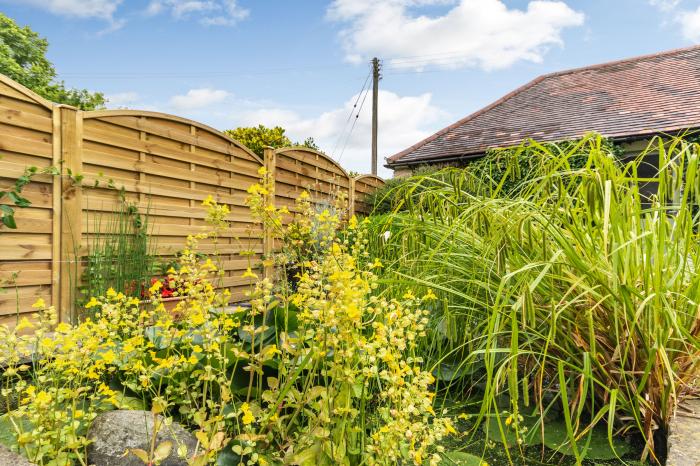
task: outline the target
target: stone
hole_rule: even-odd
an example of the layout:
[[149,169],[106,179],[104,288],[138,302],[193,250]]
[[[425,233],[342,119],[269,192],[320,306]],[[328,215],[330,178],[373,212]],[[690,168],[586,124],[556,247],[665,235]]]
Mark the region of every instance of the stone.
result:
[[[88,431],[88,437],[91,442],[88,447],[88,464],[96,466],[144,466],[143,462],[132,453],[124,454],[130,449],[142,449],[149,453],[153,436],[154,416],[150,411],[128,410],[117,410],[100,414],[93,422]],[[161,466],[187,466],[187,459],[179,457],[177,451],[179,446],[184,444],[187,448],[187,456],[191,458],[197,445],[197,441],[195,437],[176,422],[166,425],[159,415],[160,429],[156,436],[156,447],[166,441],[172,442],[173,447],[169,456],[161,462]]]
[[37,466],[33,463],[31,463],[25,458],[15,453],[0,445],[0,466]]
[[687,401],[678,407],[676,415],[671,420],[669,429],[668,446],[668,453],[666,466],[700,466],[700,400],[696,399]]

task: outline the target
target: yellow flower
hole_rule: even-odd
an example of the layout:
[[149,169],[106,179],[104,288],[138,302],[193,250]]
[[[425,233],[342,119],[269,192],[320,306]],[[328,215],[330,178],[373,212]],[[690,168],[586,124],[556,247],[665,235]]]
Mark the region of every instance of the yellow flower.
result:
[[433,293],[432,289],[428,289],[428,290],[424,297],[423,295],[423,300],[426,301],[433,300],[437,300],[437,296]]
[[156,280],[149,289],[150,294],[155,294],[161,289],[163,285],[160,280]]
[[212,195],[208,195],[202,203],[203,206],[207,207],[211,206],[214,202]]
[[29,329],[34,328],[35,328],[35,325],[25,317],[23,317],[20,321],[16,327],[16,331],[20,331],[29,328]]
[[59,333],[66,333],[71,330],[71,326],[68,324],[64,322],[60,323],[56,326],[56,331]]
[[116,297],[117,294],[116,291],[112,288],[111,287],[107,290],[106,295],[108,298],[112,298]]
[[263,176],[267,174],[268,173],[266,167],[262,166],[258,169],[258,174],[261,176]]
[[202,312],[196,312],[191,314],[190,318],[190,322],[193,324],[198,326],[203,324],[206,321]]
[[91,297],[90,301],[85,305],[85,308],[89,309],[95,306],[99,306],[101,304],[95,297]]
[[242,274],[242,278],[248,278],[257,279],[258,277],[251,269],[249,266],[246,271]]
[[370,265],[370,268],[379,268],[383,267],[383,265],[379,258],[375,258],[375,259],[374,263]]
[[411,290],[409,290],[403,295],[403,299],[407,299],[407,300],[416,298]]
[[117,356],[115,354],[111,349],[101,355],[102,359],[104,360],[106,364],[112,364]]
[[505,421],[506,426],[511,426],[509,425],[513,422],[513,418],[512,415],[511,415],[507,417]]
[[251,413],[250,409],[249,404],[244,402],[241,406],[241,411],[243,414],[242,421],[244,425],[248,425],[255,421],[255,416]]
[[40,309],[45,308],[46,306],[44,299],[40,298],[36,300],[36,301],[32,306],[33,308]]
[[50,404],[52,400],[52,396],[48,393],[42,390],[36,395],[35,402],[40,408],[46,408]]

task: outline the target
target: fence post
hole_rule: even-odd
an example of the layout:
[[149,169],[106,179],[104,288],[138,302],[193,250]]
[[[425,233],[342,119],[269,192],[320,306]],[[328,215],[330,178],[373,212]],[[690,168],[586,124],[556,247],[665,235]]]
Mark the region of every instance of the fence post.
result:
[[80,269],[79,264],[82,230],[82,192],[79,179],[73,178],[82,173],[82,112],[70,107],[60,106],[61,179],[61,228],[60,296],[59,321],[74,321],[75,315],[76,291],[80,278],[79,273]]
[[355,186],[355,177],[349,176],[349,180],[348,203],[348,219],[352,218],[353,215],[355,215],[355,201],[356,197]]
[[[275,238],[272,230],[269,225],[263,223],[263,252],[264,276],[269,279],[273,279],[274,267],[273,257]],[[268,206],[275,206],[275,190],[276,168],[276,159],[274,149],[267,146],[264,150],[264,167],[266,168],[268,177],[271,181],[266,202]]]

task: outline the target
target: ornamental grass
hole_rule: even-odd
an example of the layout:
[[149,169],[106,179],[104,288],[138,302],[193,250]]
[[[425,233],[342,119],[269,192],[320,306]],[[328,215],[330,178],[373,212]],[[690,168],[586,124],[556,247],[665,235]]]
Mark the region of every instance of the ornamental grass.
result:
[[[700,391],[700,279],[695,264],[700,262],[700,182],[698,145],[679,138],[656,139],[634,160],[621,161],[601,138],[593,134],[572,145],[540,144],[533,141],[502,154],[498,164],[417,176],[394,188],[395,212],[373,218],[368,251],[381,259],[385,267],[380,283],[387,297],[431,289],[437,294],[427,338],[420,351],[451,394],[472,393],[479,397],[478,423],[497,431],[502,438],[527,415],[531,420],[529,433],[520,436],[518,444],[546,435],[551,418],[563,418],[567,431],[562,441],[580,464],[584,460],[593,429],[605,428],[609,441],[622,436],[642,438],[642,459],[661,460],[665,433],[679,401]],[[659,164],[658,175],[648,179],[639,175],[641,166],[652,161]],[[523,157],[529,157],[527,177],[522,175]]]

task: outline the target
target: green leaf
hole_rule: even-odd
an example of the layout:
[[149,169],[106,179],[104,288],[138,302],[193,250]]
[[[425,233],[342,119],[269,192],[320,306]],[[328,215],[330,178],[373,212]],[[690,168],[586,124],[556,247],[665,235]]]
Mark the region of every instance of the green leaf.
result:
[[465,452],[457,451],[451,451],[443,454],[443,459],[439,464],[442,466],[449,466],[453,465],[466,466],[482,466],[484,463],[481,458],[471,454]]
[[10,191],[8,194],[10,199],[16,206],[24,208],[25,207],[29,207],[31,204],[31,202],[25,198],[24,198],[14,191]]
[[6,226],[11,229],[16,229],[17,227],[15,220],[14,215],[3,215],[2,219],[2,223]]
[[149,457],[147,452],[141,449],[131,449],[127,452],[135,456],[141,460],[144,464],[149,464],[150,462]]
[[154,346],[157,350],[161,350],[169,347],[167,339],[163,334],[163,329],[159,327],[155,326],[149,326],[144,332],[147,338],[152,342]]
[[216,466],[238,466],[241,462],[241,456],[233,451],[232,449],[235,443],[231,442],[222,450],[218,452]]
[[[593,460],[610,460],[629,453],[631,449],[630,445],[623,440],[617,438],[613,438],[613,444],[611,447],[606,430],[603,426],[596,426],[589,434],[584,436],[578,440],[577,445],[582,453],[582,457]],[[551,449],[568,456],[575,455],[571,445],[568,441],[566,427],[561,420],[551,422],[547,422],[545,426],[544,445]],[[590,434],[590,443],[588,437]]]
[[158,445],[155,449],[154,454],[154,461],[159,462],[165,459],[169,456],[172,451],[173,447],[173,443],[170,441],[164,441]]

